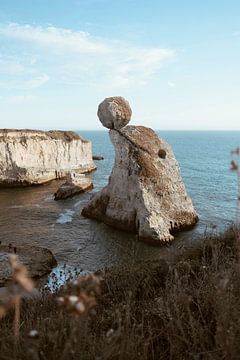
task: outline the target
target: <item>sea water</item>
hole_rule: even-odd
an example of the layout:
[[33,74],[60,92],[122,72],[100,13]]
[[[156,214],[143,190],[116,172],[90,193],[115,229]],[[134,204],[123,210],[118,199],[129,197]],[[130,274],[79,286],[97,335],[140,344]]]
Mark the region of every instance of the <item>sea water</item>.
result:
[[[90,192],[62,201],[54,201],[53,194],[62,182],[54,181],[47,185],[36,187],[8,189],[0,189],[0,240],[6,244],[28,244],[37,245],[49,248],[54,254],[60,266],[65,264],[69,269],[76,268],[86,271],[90,271],[138,259],[157,259],[170,251],[168,247],[154,247],[138,242],[133,234],[119,231],[103,224],[81,216],[81,210],[94,192],[98,191],[107,184],[114,160],[114,149],[110,141],[107,131],[79,131],[81,136],[92,141],[94,155],[104,156],[104,161],[96,161],[98,170],[89,175],[93,178],[94,189]],[[205,231],[222,231],[234,221],[236,215],[237,181],[236,173],[230,172],[231,150],[240,145],[240,132],[222,132],[158,131],[159,135],[170,143],[178,160],[187,191],[191,197],[200,219],[199,223],[193,230],[181,233],[169,248],[177,249],[183,246],[188,246],[197,241]]]

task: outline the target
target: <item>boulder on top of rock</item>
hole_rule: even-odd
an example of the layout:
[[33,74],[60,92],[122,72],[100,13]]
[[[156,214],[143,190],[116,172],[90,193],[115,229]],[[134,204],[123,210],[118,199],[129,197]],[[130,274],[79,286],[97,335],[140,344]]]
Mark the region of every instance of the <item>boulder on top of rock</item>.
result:
[[107,98],[99,105],[97,114],[103,126],[109,129],[120,129],[128,124],[131,119],[132,111],[129,104],[127,100],[126,100],[122,97],[111,97]]
[[83,209],[82,214],[88,217],[93,218],[120,229],[135,232],[140,239],[153,243],[162,244],[170,241],[174,239],[174,234],[178,231],[190,228],[197,223],[198,217],[195,211],[191,200],[187,193],[181,176],[179,167],[171,147],[151,129],[141,126],[127,126],[119,130],[114,129],[110,130],[110,138],[115,148],[115,161],[109,181],[108,185],[99,192],[94,195]]

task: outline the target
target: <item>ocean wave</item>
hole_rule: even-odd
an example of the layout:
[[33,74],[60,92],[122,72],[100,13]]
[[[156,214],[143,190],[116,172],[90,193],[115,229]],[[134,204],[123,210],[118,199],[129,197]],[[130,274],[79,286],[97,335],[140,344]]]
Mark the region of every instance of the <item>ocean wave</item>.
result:
[[74,211],[70,209],[66,209],[64,213],[61,213],[59,217],[56,221],[57,224],[61,224],[70,223],[72,222],[73,216],[75,212],[76,211]]

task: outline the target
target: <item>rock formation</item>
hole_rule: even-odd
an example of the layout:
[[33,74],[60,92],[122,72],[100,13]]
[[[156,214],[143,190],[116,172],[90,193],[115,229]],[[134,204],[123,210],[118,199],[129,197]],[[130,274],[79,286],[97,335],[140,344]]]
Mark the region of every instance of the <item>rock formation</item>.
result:
[[0,185],[14,186],[17,185],[32,185],[45,183],[51,180],[64,177],[69,171],[73,171],[81,173],[89,172],[97,168],[92,160],[91,142],[84,140],[77,134],[73,132],[61,131],[47,131],[49,132],[30,130],[5,130],[0,130]]
[[[84,208],[82,214],[88,217],[93,218],[120,229],[135,232],[140,239],[157,244],[161,244],[173,240],[175,232],[189,228],[198,222],[198,217],[188,196],[181,176],[179,167],[171,148],[164,140],[160,139],[152,129],[141,126],[124,126],[124,124],[115,124],[110,131],[110,137],[115,149],[115,163],[107,186],[93,196],[89,202]],[[119,114],[122,110],[120,104]]]
[[93,155],[92,159],[98,161],[104,160],[104,157],[103,156]]
[[97,114],[103,126],[110,129],[119,129],[123,127],[128,124],[131,118],[132,112],[128,102],[123,98],[121,97],[111,97],[107,98],[99,105]]
[[56,260],[50,250],[36,246],[30,246],[26,245],[16,246],[4,245],[0,244],[0,287],[4,285],[6,281],[10,280],[11,276],[11,269],[8,260],[9,254],[14,254],[18,255],[20,261],[27,267],[29,271],[29,275],[33,278],[38,278],[43,276],[51,271],[57,264]]
[[65,183],[59,187],[59,188],[54,195],[54,199],[57,200],[62,200],[73,196],[78,194],[92,189],[93,188],[93,184],[91,179],[87,177],[83,174],[70,173],[67,175],[67,179]]

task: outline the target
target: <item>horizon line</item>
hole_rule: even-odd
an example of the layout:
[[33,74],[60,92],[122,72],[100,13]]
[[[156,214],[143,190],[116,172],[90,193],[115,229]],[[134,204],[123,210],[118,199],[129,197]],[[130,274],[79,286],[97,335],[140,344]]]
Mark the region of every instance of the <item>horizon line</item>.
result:
[[[48,131],[72,131],[76,132],[85,131],[97,131],[102,132],[111,130],[106,128],[100,129],[93,129],[65,128],[39,128],[20,127],[10,128],[2,127],[4,128],[0,128],[0,131],[5,130],[20,130],[25,131],[23,130]],[[151,127],[152,130],[157,131],[180,131],[178,132],[184,131],[205,132],[209,131],[211,132],[215,131],[222,132],[230,132],[235,131],[240,132],[240,129],[156,129]]]

